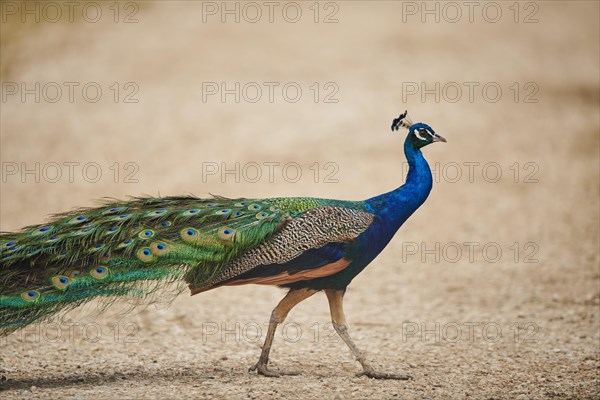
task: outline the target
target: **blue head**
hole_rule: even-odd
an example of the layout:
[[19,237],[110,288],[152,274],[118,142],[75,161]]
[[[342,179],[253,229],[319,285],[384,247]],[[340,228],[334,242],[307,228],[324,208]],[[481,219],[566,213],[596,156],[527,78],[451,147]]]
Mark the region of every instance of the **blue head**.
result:
[[392,126],[392,130],[397,130],[401,127],[408,128],[409,132],[405,142],[415,149],[419,149],[429,144],[436,142],[446,142],[446,139],[436,133],[429,125],[422,123],[417,123],[413,124],[407,116],[407,112],[406,111],[397,118],[393,120]]

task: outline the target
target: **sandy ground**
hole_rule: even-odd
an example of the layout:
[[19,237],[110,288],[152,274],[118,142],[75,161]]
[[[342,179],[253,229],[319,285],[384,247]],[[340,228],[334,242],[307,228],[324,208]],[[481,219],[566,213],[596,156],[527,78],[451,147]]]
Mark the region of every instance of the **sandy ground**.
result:
[[[86,204],[105,196],[186,194],[259,197],[304,195],[361,200],[398,186],[404,179],[403,135],[389,133],[390,120],[407,107],[414,119],[429,123],[449,141],[424,150],[437,178],[428,202],[406,223],[388,249],[348,287],[346,310],[354,340],[383,371],[410,373],[412,381],[382,381],[354,377],[360,369],[343,343],[332,334],[325,297],[320,294],[298,305],[277,335],[271,357],[273,367],[300,370],[302,375],[271,380],[246,371],[257,359],[271,309],[283,294],[278,288],[252,286],[220,289],[194,297],[180,296],[168,307],[152,307],[122,316],[119,306],[96,318],[86,310],[68,314],[63,322],[29,328],[0,340],[1,398],[352,398],[481,398],[486,399],[599,398],[599,311],[599,6],[597,2],[520,2],[516,18],[512,2],[498,3],[503,16],[493,24],[494,9],[476,8],[469,23],[469,9],[461,6],[462,19],[441,3],[439,24],[433,15],[421,15],[420,2],[350,2],[320,3],[317,24],[311,2],[298,3],[303,16],[294,24],[295,12],[279,2],[270,23],[266,6],[258,23],[250,22],[257,14],[240,3],[240,23],[231,15],[222,23],[220,2],[160,2],[120,5],[117,21],[111,3],[101,3],[102,17],[93,24],[76,12],[73,24],[64,15],[55,24],[50,9],[43,10],[39,24],[3,8],[1,72],[2,76],[0,229],[7,231],[44,220],[46,215]],[[224,82],[230,90],[240,83],[239,99],[206,93]],[[237,161],[240,173],[203,175],[213,167],[234,169]],[[102,88],[102,96],[94,103],[95,92],[81,93],[86,84]],[[438,82],[440,99],[429,93],[422,99],[422,83],[434,89]],[[69,101],[67,82],[76,82],[73,101]],[[34,91],[21,100],[21,82]],[[272,103],[265,82],[275,82]],[[269,179],[268,162],[276,162],[273,179]],[[292,103],[296,87],[302,88],[302,98]],[[35,100],[35,83],[40,81],[39,102]],[[62,97],[56,100],[56,86],[63,88]],[[256,163],[263,175],[255,180]],[[258,85],[263,95],[254,102]],[[299,165],[303,176],[294,179]]]

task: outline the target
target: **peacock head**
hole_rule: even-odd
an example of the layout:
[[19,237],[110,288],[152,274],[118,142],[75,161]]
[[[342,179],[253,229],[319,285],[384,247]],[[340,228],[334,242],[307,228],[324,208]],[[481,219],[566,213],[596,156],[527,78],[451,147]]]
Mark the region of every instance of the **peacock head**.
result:
[[406,140],[413,148],[418,149],[435,142],[446,142],[445,138],[435,133],[435,132],[429,125],[422,123],[413,123],[407,116],[407,110],[398,117],[394,119],[391,127],[392,131],[397,130],[401,127],[408,129],[409,133]]

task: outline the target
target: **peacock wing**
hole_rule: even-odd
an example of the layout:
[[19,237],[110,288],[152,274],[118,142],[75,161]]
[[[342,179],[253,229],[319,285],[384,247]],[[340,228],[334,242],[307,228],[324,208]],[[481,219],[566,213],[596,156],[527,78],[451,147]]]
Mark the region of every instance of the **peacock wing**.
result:
[[248,250],[229,264],[224,270],[202,286],[192,287],[193,294],[221,285],[235,285],[248,283],[279,284],[333,274],[349,265],[350,261],[343,259],[343,243],[351,242],[369,227],[374,219],[374,214],[363,210],[339,206],[318,206],[291,218],[275,233],[259,245]]

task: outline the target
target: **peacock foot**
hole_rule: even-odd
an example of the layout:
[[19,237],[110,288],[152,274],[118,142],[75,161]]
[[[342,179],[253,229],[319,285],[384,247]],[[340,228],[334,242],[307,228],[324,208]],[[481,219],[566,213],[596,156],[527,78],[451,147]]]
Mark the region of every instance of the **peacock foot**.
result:
[[296,375],[300,375],[300,372],[294,371],[279,371],[271,370],[267,368],[267,364],[260,361],[253,366],[249,368],[249,372],[256,370],[259,375],[270,377],[292,376]]
[[370,378],[379,379],[383,379],[404,380],[409,380],[413,379],[410,375],[395,374],[378,372],[370,368],[366,368],[363,372],[357,374],[356,377],[366,376]]

